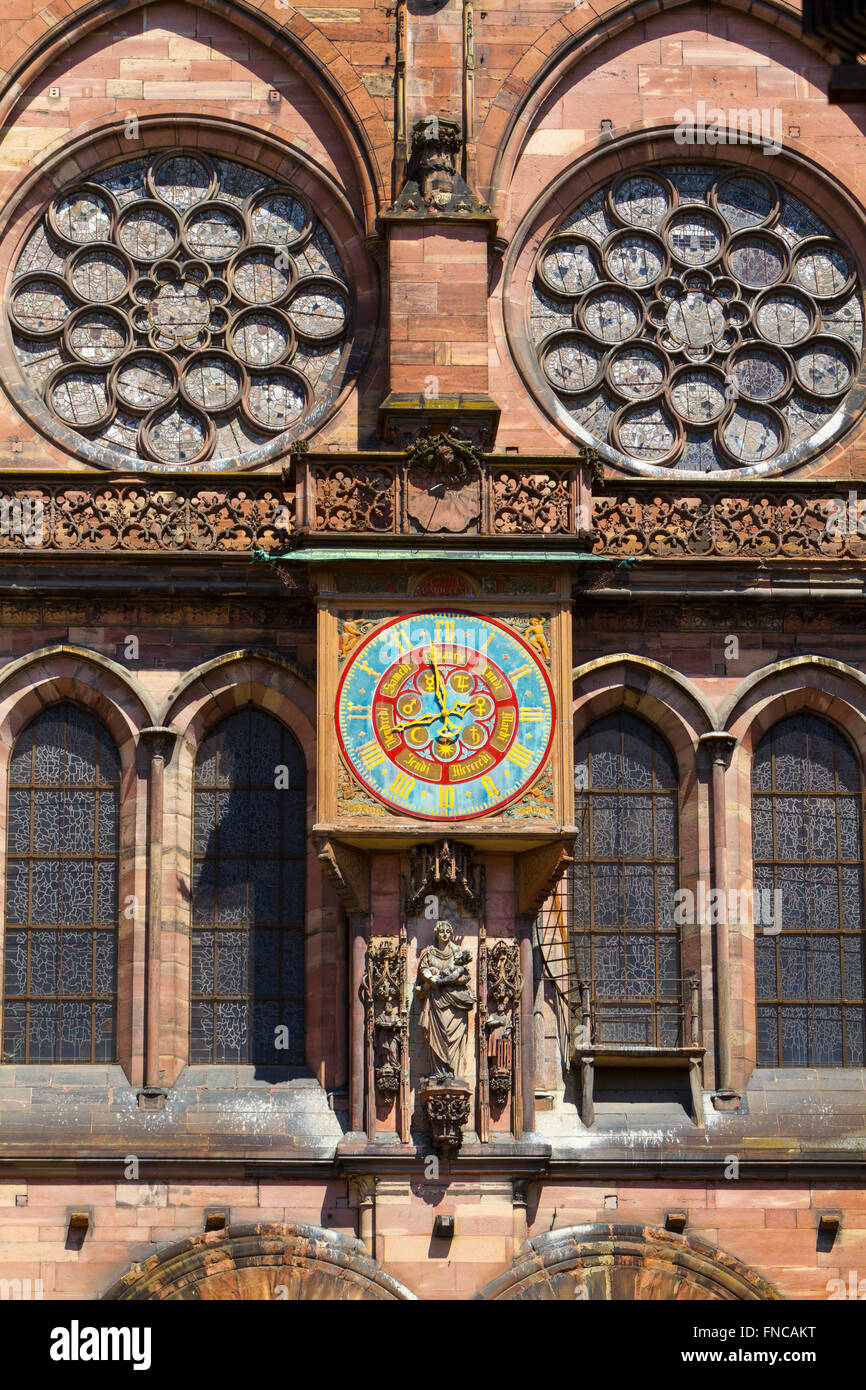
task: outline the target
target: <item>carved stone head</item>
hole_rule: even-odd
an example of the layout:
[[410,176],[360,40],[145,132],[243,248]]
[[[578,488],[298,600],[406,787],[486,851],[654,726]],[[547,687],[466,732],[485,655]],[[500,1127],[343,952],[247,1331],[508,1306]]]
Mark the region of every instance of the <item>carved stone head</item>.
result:
[[439,950],[445,950],[451,943],[453,936],[453,931],[452,924],[448,921],[440,920],[435,923],[434,933]]

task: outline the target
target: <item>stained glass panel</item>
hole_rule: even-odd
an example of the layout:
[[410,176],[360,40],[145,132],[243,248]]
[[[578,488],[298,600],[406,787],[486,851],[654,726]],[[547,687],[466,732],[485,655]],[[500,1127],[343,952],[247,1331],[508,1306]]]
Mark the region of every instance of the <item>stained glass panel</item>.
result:
[[101,465],[150,469],[206,462],[219,469],[268,457],[275,436],[309,427],[333,402],[352,367],[351,301],[347,273],[337,246],[301,192],[293,195],[247,165],[200,155],[153,156],[120,163],[67,187],[47,206],[17,259],[8,306],[17,362],[41,402],[37,413],[49,432],[59,425],[76,431],[78,450]]
[[[804,714],[782,720],[766,733],[755,753],[752,801],[756,915],[756,993],[758,1008],[758,1062],[770,1066],[862,1066],[864,1022],[863,943],[862,804],[856,758],[846,739],[829,722]],[[778,892],[778,907],[760,916],[756,909]]]
[[282,1066],[304,1061],[303,1000],[303,950],[306,775],[303,757],[294,737],[276,720],[251,706],[221,721],[203,742],[196,763],[193,828],[193,852],[191,1061]]
[[575,741],[576,820],[580,830],[567,885],[572,969],[579,983],[591,986],[595,1024],[593,1042],[667,1046],[682,1044],[682,1023],[679,930],[674,920],[674,897],[678,880],[677,812],[678,778],[673,755],[664,740],[645,722],[624,712],[601,719]]
[[[720,470],[777,471],[821,448],[844,427],[846,412],[839,409],[856,381],[863,345],[863,302],[853,254],[815,212],[783,190],[767,172],[697,161],[628,170],[585,198],[554,227],[537,252],[526,309],[526,328],[536,353],[543,400],[556,419],[568,414],[582,439],[589,435],[607,461],[629,471],[659,475],[665,467],[694,475]],[[49,326],[65,307],[45,301],[42,282],[39,300]],[[741,403],[728,412],[726,382],[733,383]]]
[[115,1055],[118,847],[120,765],[116,747],[107,730],[90,714],[69,703],[50,708],[33,720],[17,740],[10,764],[9,819],[7,846],[7,929],[5,971],[3,1061],[38,1062],[113,1062]]

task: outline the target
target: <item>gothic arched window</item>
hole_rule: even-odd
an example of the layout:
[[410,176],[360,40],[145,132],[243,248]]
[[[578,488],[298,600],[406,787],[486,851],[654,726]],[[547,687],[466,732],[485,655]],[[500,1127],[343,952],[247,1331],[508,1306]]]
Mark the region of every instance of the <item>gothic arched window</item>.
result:
[[251,706],[223,719],[203,741],[196,761],[194,798],[191,1019],[190,1062],[283,1066],[304,1061],[304,951],[306,774],[303,756],[295,738],[275,719]]
[[824,720],[806,714],[781,720],[764,735],[755,754],[752,782],[756,980],[759,1066],[863,1066],[864,1043],[862,812],[861,779],[855,756],[846,738]]
[[679,933],[673,917],[678,876],[677,799],[678,777],[673,755],[663,738],[642,720],[627,713],[616,713],[598,720],[575,743],[576,822],[579,830],[568,888],[571,949],[572,993],[589,985],[593,1004],[593,1043],[671,1046],[683,1044]]
[[72,704],[60,704],[37,716],[18,738],[11,758],[7,845],[3,1044],[3,1062],[111,1062],[115,1060],[120,762],[113,738],[96,718]]

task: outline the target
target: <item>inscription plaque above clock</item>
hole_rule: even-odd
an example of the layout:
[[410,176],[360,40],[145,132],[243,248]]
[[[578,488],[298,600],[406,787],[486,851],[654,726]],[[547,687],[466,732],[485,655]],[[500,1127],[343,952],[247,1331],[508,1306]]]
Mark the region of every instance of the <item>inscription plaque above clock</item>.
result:
[[336,724],[341,750],[354,775],[371,794],[396,812],[425,819],[458,821],[498,812],[526,790],[546,762],[553,738],[556,712],[553,691],[545,663],[549,650],[543,622],[526,626],[523,635],[492,618],[465,612],[422,612],[389,619],[362,637],[342,672],[336,698]]

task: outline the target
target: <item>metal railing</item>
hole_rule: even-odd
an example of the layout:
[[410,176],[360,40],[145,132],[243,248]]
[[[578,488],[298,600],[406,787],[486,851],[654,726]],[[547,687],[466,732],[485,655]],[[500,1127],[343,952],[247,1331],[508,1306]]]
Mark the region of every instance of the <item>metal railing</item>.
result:
[[699,1046],[701,1038],[698,976],[691,975],[654,981],[655,993],[642,996],[635,992],[635,982],[610,977],[594,986],[579,981],[570,999],[572,1050],[600,1047],[674,1049]]

